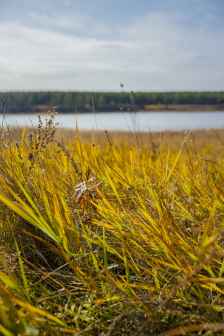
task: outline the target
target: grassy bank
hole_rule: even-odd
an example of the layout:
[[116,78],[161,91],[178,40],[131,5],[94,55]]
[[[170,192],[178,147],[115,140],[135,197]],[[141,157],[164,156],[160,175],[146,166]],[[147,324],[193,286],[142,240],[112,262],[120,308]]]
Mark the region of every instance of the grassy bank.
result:
[[211,105],[209,104],[204,105],[200,104],[149,104],[144,106],[144,110],[150,112],[157,112],[155,111],[162,112],[208,112],[212,112],[216,111],[223,112],[224,110],[224,105],[222,104]]
[[97,134],[56,131],[52,119],[43,124],[41,120],[37,130],[2,130],[0,146],[0,243],[0,334],[8,336],[15,335],[99,335],[103,336],[130,335],[198,335],[203,333],[207,335],[223,335],[224,287],[223,243],[224,213],[223,199],[224,131],[197,132],[192,134],[180,133],[154,134],[101,133]]

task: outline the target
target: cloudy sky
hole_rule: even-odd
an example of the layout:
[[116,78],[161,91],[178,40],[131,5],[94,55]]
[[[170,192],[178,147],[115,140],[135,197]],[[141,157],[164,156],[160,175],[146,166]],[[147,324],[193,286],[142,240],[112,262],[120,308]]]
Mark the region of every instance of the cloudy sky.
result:
[[0,90],[68,90],[118,90],[120,81],[125,84],[127,90],[224,90],[224,0],[0,0]]

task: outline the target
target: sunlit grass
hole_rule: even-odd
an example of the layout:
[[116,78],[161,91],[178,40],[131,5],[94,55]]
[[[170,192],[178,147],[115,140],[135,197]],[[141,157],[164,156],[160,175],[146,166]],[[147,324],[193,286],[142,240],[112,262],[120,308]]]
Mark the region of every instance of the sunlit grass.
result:
[[206,141],[206,137],[197,145],[197,136],[188,134],[177,135],[175,143],[160,136],[158,142],[152,135],[118,135],[117,140],[108,134],[102,139],[102,135],[88,140],[77,132],[63,140],[56,136],[52,118],[35,130],[25,130],[15,137],[10,130],[2,130],[0,149],[0,217],[1,242],[0,265],[0,334],[5,335],[81,335],[136,335],[145,332],[145,335],[176,335],[195,334],[202,332],[223,333],[224,291],[224,257],[223,240],[224,218],[224,173],[224,161],[222,135],[213,135],[213,140]]

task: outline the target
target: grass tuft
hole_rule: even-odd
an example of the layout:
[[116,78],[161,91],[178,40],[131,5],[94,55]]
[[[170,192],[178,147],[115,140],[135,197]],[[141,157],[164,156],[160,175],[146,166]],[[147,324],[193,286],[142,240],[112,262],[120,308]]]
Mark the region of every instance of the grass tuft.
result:
[[38,129],[17,131],[12,135],[13,130],[1,130],[0,175],[0,333],[7,336],[16,335],[99,335],[103,336],[130,335],[195,335],[203,333],[210,335],[223,333],[224,295],[224,251],[223,247],[224,227],[224,208],[223,175],[224,163],[222,133],[203,140],[201,134],[169,135],[154,136],[145,134],[113,135],[94,135],[94,142],[92,137],[75,132],[62,138],[62,131],[57,131],[52,115],[47,121],[40,120]]

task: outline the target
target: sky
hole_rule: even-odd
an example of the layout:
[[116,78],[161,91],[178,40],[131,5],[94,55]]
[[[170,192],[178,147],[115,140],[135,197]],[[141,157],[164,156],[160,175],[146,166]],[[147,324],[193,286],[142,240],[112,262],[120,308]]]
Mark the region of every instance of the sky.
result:
[[224,90],[224,0],[37,0],[0,0],[0,90],[73,90],[116,91],[120,89],[120,82],[124,83],[126,90],[143,91]]

